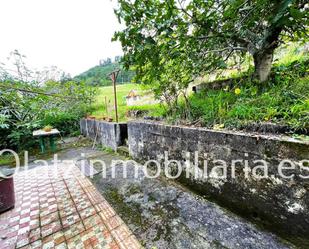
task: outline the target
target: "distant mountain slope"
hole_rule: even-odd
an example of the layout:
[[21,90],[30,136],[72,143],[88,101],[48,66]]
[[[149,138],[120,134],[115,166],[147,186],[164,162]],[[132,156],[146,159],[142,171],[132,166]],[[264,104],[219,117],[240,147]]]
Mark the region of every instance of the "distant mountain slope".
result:
[[120,68],[121,70],[118,77],[117,82],[118,83],[126,83],[131,82],[134,75],[134,72],[130,70],[128,71],[123,70],[121,65],[116,62],[115,62],[105,65],[98,65],[77,76],[74,77],[75,80],[81,81],[85,81],[87,84],[92,85],[103,86],[107,86],[112,84],[111,80],[108,76],[113,70],[118,69]]

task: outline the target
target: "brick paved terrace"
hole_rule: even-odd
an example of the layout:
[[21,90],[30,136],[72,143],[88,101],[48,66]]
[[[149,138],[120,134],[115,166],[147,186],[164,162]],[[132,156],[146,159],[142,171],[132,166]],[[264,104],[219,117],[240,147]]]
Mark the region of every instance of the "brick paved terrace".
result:
[[16,205],[15,208],[0,215],[0,249],[27,248],[102,248],[107,249],[128,248],[130,249],[141,248],[139,243],[126,225],[109,204],[101,195],[87,178],[85,178],[78,168],[70,164],[62,164],[57,167],[52,166],[48,167],[39,167],[27,171],[23,171],[14,176]]

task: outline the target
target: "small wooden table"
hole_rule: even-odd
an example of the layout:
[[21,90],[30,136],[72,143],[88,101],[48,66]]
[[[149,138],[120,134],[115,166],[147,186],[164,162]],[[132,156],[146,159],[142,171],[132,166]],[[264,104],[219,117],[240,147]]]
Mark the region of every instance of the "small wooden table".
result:
[[50,147],[53,152],[56,151],[56,146],[54,141],[54,137],[57,135],[60,135],[60,133],[57,129],[53,129],[49,132],[47,132],[43,130],[39,130],[33,131],[33,135],[34,137],[38,137],[39,139],[40,146],[42,154],[43,152],[44,154],[46,150],[44,138],[49,138]]

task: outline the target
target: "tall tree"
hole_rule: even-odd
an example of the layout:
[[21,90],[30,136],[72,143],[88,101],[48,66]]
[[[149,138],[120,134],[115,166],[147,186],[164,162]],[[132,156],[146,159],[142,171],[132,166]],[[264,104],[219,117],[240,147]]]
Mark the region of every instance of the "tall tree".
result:
[[243,56],[248,52],[252,55],[255,67],[255,76],[261,82],[265,82],[270,74],[274,51],[280,44],[292,40],[308,39],[308,12],[309,6],[306,0],[180,0],[119,0],[119,7],[115,12],[120,22],[124,22],[126,26],[124,30],[115,33],[114,39],[120,41],[125,52],[124,61],[126,66],[135,65],[139,80],[146,82],[157,82],[161,85],[168,85],[176,80],[184,86],[190,82],[194,77],[199,76],[214,70],[226,68],[227,61],[234,55]]

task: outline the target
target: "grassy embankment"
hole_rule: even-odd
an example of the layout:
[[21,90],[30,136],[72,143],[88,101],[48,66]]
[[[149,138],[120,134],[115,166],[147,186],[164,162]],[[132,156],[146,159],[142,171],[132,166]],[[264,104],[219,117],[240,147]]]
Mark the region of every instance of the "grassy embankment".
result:
[[[118,109],[119,121],[126,121],[127,119],[126,114],[128,110],[145,110],[149,111],[149,115],[158,116],[162,113],[162,109],[159,104],[149,105],[130,106],[130,107],[126,105],[126,100],[125,98],[131,90],[135,90],[141,95],[148,93],[142,87],[141,85],[137,84],[122,84],[117,86],[117,99]],[[99,87],[98,92],[95,103],[93,106],[93,111],[91,115],[97,118],[108,117],[112,117],[115,121],[114,100],[114,93],[113,86],[108,86],[104,87]],[[107,100],[107,112],[105,105],[105,96]]]
[[[203,126],[212,127],[219,127],[236,128],[243,127],[249,124],[263,122],[270,122],[275,124],[286,125],[304,133],[309,133],[309,56],[303,52],[299,51],[298,47],[294,47],[283,54],[279,54],[278,58],[274,64],[271,76],[269,80],[261,85],[245,77],[235,77],[232,87],[218,90],[209,90],[196,94],[190,96],[190,101],[191,115],[190,120],[200,120]],[[185,106],[183,102],[173,116],[173,120],[182,119]]]
[[[172,123],[186,118],[189,123],[197,121],[203,126],[221,128],[237,128],[245,126],[252,123],[267,122],[284,125],[288,125],[296,130],[302,130],[307,134],[309,127],[309,56],[298,47],[294,45],[286,49],[278,50],[271,75],[270,80],[262,86],[246,77],[250,72],[243,72],[242,75],[230,75],[226,78],[235,78],[232,87],[218,90],[209,90],[196,94],[191,94],[189,98],[190,104],[190,117],[184,117],[186,106],[181,100],[177,110],[172,111],[173,115],[165,118]],[[125,101],[125,97],[131,89],[137,89],[141,94],[142,90],[141,85],[128,84],[123,85],[118,85],[118,103],[120,120],[125,122],[127,110],[150,110],[148,115],[155,116],[166,116],[165,110],[159,105],[144,105],[131,107],[127,107]],[[93,114],[95,117],[110,116],[114,118],[113,97],[113,87],[100,87]],[[108,116],[106,113],[104,102],[104,96],[107,96],[108,102]]]

